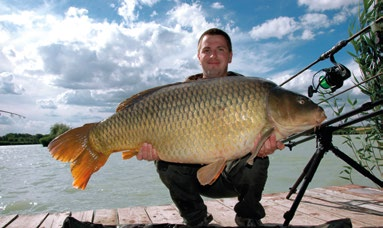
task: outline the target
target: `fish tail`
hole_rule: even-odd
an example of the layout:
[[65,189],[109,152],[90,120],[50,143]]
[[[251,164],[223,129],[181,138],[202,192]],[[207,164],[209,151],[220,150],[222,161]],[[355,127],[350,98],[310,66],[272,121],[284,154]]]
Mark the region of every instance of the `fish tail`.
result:
[[85,124],[84,126],[69,130],[56,138],[48,145],[48,150],[49,148],[51,154],[54,158],[63,162],[71,162],[71,170],[74,181],[73,182],[73,187],[81,189],[85,189],[86,186],[92,174],[100,169],[105,163],[109,157],[110,153],[103,153],[96,151],[92,149],[88,142],[89,133],[97,123],[93,123],[89,124]]

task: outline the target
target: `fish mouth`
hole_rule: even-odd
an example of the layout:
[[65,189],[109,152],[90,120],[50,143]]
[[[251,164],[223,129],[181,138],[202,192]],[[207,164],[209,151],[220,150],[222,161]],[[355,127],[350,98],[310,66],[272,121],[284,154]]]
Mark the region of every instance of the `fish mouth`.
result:
[[318,107],[319,113],[319,114],[316,119],[316,123],[314,127],[314,132],[318,129],[319,129],[323,121],[327,119],[327,117],[323,109],[324,108]]
[[318,107],[318,110],[319,114],[316,121],[317,125],[317,126],[321,125],[322,122],[327,119],[327,117],[322,107]]

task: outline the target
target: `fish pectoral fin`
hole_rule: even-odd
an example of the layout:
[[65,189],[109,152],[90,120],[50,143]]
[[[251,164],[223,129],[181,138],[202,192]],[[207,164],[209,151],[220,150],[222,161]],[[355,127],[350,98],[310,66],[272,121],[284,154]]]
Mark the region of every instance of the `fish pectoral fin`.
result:
[[214,162],[200,168],[197,172],[197,178],[201,185],[205,185],[209,184],[209,185],[213,184],[220,175],[224,169],[226,164],[226,159],[222,158],[220,158]]
[[128,150],[130,151],[126,151],[122,152],[122,159],[125,160],[132,158],[132,157],[137,155],[138,154],[137,150]]
[[252,151],[252,155],[248,158],[247,163],[247,164],[252,165],[253,165],[254,159],[257,155],[260,150],[267,139],[270,137],[274,130],[273,126],[272,128],[264,128],[261,132],[261,138],[256,146]]

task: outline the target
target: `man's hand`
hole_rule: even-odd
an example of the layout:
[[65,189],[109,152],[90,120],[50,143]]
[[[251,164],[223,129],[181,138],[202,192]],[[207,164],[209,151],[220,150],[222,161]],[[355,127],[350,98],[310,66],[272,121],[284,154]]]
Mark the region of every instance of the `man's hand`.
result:
[[[257,157],[265,157],[269,155],[270,154],[275,153],[273,152],[277,149],[281,150],[285,148],[285,146],[281,141],[277,141],[276,138],[275,134],[272,134],[265,142],[261,148],[257,155]],[[261,139],[261,134],[259,134],[254,144],[254,148],[255,148]]]
[[150,161],[159,160],[159,157],[156,150],[155,150],[151,144],[145,143],[144,143],[142,147],[141,147],[139,152],[136,156],[138,161],[139,160],[145,160]]

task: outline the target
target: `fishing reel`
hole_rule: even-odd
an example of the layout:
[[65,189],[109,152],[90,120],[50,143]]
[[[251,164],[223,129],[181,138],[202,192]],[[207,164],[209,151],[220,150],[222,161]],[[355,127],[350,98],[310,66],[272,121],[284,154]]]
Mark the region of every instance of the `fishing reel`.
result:
[[308,87],[308,97],[312,97],[314,93],[318,92],[318,91],[320,87],[324,89],[331,89],[331,92],[335,92],[335,91],[343,86],[343,82],[348,78],[351,76],[350,70],[343,65],[336,62],[332,54],[330,57],[331,62],[335,65],[332,67],[323,69],[314,74],[312,81],[312,85]]

